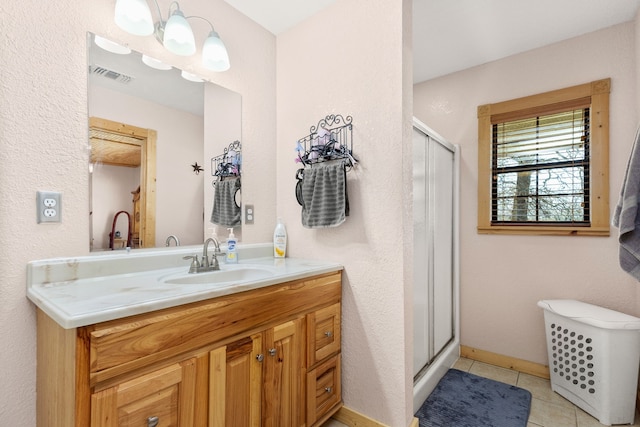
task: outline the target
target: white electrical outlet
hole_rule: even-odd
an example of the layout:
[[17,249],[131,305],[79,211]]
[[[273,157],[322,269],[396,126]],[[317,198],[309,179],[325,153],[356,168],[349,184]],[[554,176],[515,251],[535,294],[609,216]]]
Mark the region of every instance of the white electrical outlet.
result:
[[56,199],[54,198],[45,198],[43,201],[44,206],[52,208],[56,207],[57,203]]
[[61,193],[48,191],[49,192],[41,191],[37,191],[37,223],[50,222],[61,222]]
[[255,215],[254,210],[254,205],[247,205],[249,204],[245,205],[245,224],[253,224]]

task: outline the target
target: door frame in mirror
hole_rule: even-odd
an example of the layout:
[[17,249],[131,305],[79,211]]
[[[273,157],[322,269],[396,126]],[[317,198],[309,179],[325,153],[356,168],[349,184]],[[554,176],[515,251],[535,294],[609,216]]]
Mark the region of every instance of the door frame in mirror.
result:
[[[139,218],[140,228],[140,247],[151,248],[155,247],[156,211],[156,148],[157,132],[152,129],[147,129],[112,121],[107,119],[93,117],[89,117],[89,128],[109,133],[131,137],[140,142],[141,153],[140,174],[140,214]],[[134,213],[132,221],[137,221],[137,213]],[[115,145],[119,142],[113,141]]]

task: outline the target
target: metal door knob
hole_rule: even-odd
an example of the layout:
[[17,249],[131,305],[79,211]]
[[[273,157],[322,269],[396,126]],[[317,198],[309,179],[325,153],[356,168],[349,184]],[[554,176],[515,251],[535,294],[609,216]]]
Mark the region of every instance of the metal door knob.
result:
[[159,421],[159,417],[155,416],[153,416],[147,418],[147,427],[155,427],[158,425]]
[[275,356],[276,354],[276,349],[274,348],[268,350],[270,356]]
[[332,335],[333,335],[331,331],[328,331],[323,334],[327,337],[332,337]]
[[258,354],[256,357],[256,358],[258,362],[262,362],[264,359],[264,355],[262,354]]

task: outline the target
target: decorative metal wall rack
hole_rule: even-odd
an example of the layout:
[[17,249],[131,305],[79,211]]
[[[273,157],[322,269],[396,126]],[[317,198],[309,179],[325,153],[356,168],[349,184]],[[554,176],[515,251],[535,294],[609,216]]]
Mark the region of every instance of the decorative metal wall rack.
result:
[[348,168],[355,166],[357,161],[353,154],[353,139],[352,135],[353,127],[351,116],[344,117],[338,114],[331,114],[320,120],[317,125],[310,127],[310,134],[298,140],[296,149],[297,153],[296,162],[300,162],[305,166],[311,166],[316,163],[332,160],[341,159],[346,159]]
[[241,171],[242,158],[241,151],[241,143],[237,140],[229,144],[229,146],[224,149],[223,154],[211,158],[211,167],[212,175],[217,177],[218,181],[228,177],[241,177]]

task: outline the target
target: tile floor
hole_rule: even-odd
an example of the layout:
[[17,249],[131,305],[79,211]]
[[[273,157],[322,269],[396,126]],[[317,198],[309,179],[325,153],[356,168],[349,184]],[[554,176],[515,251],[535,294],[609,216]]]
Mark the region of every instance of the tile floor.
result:
[[[550,381],[548,380],[513,370],[507,369],[468,359],[461,358],[455,363],[454,368],[491,379],[524,388],[532,393],[532,401],[530,414],[527,427],[598,427],[603,426],[597,420],[561,396],[551,390]],[[640,427],[640,418],[637,412],[634,427]]]
[[[531,410],[527,427],[598,427],[603,426],[597,420],[556,393],[552,391],[549,380],[512,370],[495,366],[465,358],[460,358],[453,367],[480,376],[520,387],[529,390],[532,394]],[[322,427],[345,427],[345,425],[334,420],[330,420]],[[632,427],[640,427],[640,414],[636,412],[635,422]]]

